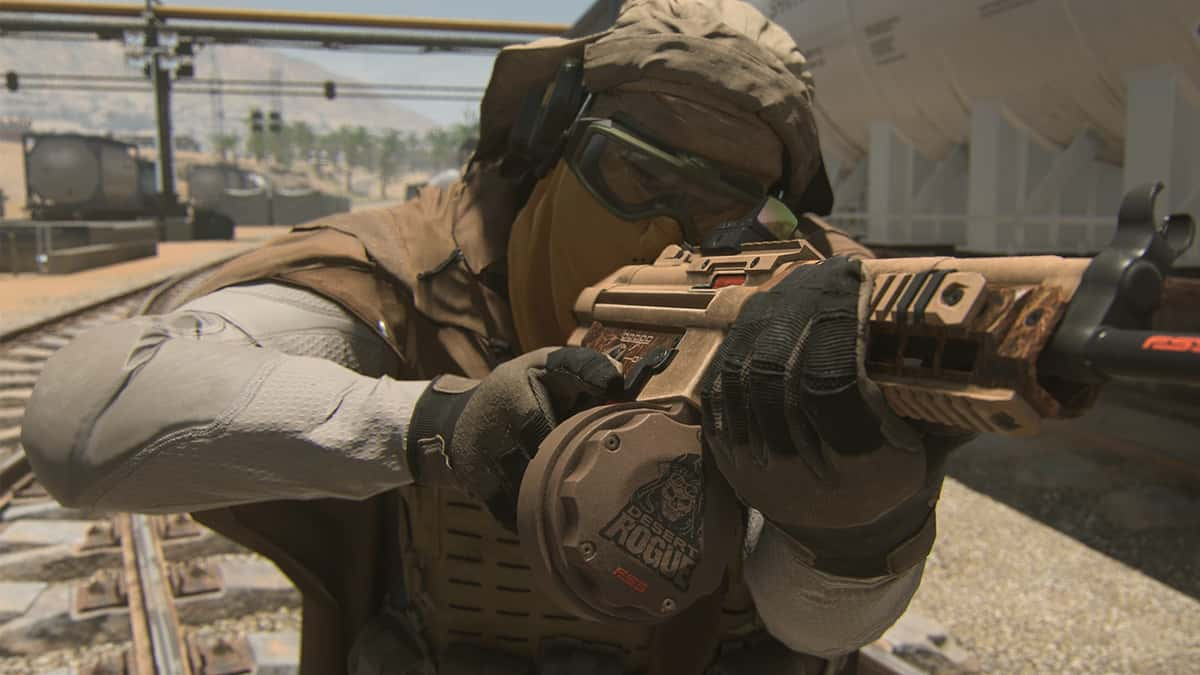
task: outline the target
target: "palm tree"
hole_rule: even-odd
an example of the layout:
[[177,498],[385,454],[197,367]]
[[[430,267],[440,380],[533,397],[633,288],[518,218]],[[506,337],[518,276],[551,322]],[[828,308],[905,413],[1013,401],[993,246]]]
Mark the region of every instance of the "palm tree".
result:
[[264,131],[253,129],[253,122],[248,121],[249,129],[248,127],[247,148],[248,152],[260,163],[262,162],[267,153],[267,143]]
[[422,139],[415,131],[407,131],[401,137],[407,160],[406,164],[408,169],[412,170],[423,167],[427,164],[427,152]]
[[333,164],[336,169],[339,165],[344,165],[345,169],[346,193],[350,195],[354,164],[350,161],[352,152],[349,146],[351,130],[348,126],[342,125],[327,135],[327,143],[334,159]]
[[344,124],[330,134],[330,139],[340,156],[345,166],[345,189],[347,194],[353,194],[353,172],[355,168],[369,168],[371,163],[370,152],[372,141],[370,133],[364,126],[352,127]]
[[458,144],[451,129],[436,127],[428,130],[424,139],[429,151],[434,170],[447,169],[453,162],[453,158]]
[[306,123],[301,121],[296,121],[287,125],[284,130],[284,135],[290,138],[291,142],[300,156],[307,161],[311,161],[311,156],[317,143],[317,138],[315,133],[311,127]]
[[450,168],[459,169],[466,160],[463,152],[467,149],[473,149],[479,133],[478,121],[469,117],[463,122],[444,127],[431,128],[426,132],[424,140],[429,152],[432,169],[436,170]]
[[342,135],[343,150],[345,154],[347,167],[346,182],[346,190],[348,194],[353,194],[352,179],[352,169],[356,167],[369,170],[371,165],[371,154],[372,138],[370,133],[363,125],[354,128],[342,127],[339,131],[344,131]]
[[219,156],[222,162],[229,161],[229,155],[235,152],[241,138],[235,133],[225,133],[223,134],[213,134],[211,140],[213,148]]
[[327,160],[329,166],[335,171],[340,167],[341,157],[341,139],[338,131],[333,131],[323,134],[317,138],[316,143],[317,151],[321,159],[319,163],[319,175],[324,175],[324,164]]
[[405,139],[396,130],[390,130],[379,140],[378,147],[377,165],[380,181],[380,199],[387,199],[387,189],[389,184],[399,171],[400,166],[405,154]]
[[276,162],[285,168],[290,166],[294,156],[295,147],[292,136],[288,133],[286,127],[279,132],[272,134],[273,138],[273,155]]

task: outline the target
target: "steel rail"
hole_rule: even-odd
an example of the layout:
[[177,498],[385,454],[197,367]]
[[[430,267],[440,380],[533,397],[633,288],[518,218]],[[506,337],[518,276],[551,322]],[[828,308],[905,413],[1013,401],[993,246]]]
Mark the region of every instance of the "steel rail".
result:
[[[439,51],[459,51],[474,50],[492,52],[508,46],[525,42],[515,36],[510,38],[447,34],[443,35],[350,30],[325,30],[183,24],[171,24],[165,31],[206,44],[248,44],[264,42],[278,42],[323,48],[408,47]],[[0,16],[0,33],[78,33],[95,35],[101,39],[121,40],[125,34],[143,32],[146,27],[143,23],[46,19],[22,19]],[[5,9],[0,3],[0,13]]]
[[130,621],[144,620],[149,644],[140,646],[135,643],[135,649],[149,649],[154,666],[154,675],[190,675],[191,670],[188,663],[186,647],[170,590],[170,583],[160,543],[147,516],[139,514],[125,515],[128,520],[135,560],[136,578],[127,580],[127,588],[136,583],[140,586],[141,606],[136,619],[131,602]]
[[[302,12],[278,10],[257,10],[159,5],[152,8],[153,15],[161,19],[176,19],[244,23],[263,23],[457,32],[524,34],[554,36],[563,34],[570,28],[568,24],[498,20],[455,19],[428,17],[398,17],[330,12]],[[143,17],[147,11],[145,5],[83,2],[33,2],[21,0],[0,0],[0,11],[27,13],[119,17]]]
[[32,474],[32,470],[24,453],[19,452],[0,460],[0,511],[12,500],[13,495]]
[[143,596],[143,589],[138,576],[138,560],[132,532],[132,523],[130,514],[120,514],[114,520],[114,526],[121,545],[122,573],[125,583],[126,602],[128,607],[132,646],[130,654],[136,675],[153,675],[155,671],[153,649],[149,632],[149,626],[145,619],[145,602]]

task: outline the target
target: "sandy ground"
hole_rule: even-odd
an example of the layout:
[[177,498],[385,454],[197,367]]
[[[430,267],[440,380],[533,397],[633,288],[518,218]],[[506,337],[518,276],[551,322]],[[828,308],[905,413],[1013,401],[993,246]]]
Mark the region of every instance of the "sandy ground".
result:
[[0,274],[0,334],[8,333],[34,323],[167,278],[183,271],[200,268],[262,244],[270,238],[285,233],[287,228],[265,227],[238,227],[235,240],[160,242],[156,256],[64,275],[20,274],[16,275]]
[[25,194],[23,160],[23,156],[20,142],[10,141],[0,141],[0,188],[4,193],[7,199],[4,205],[4,213],[6,218],[19,218],[24,216]]
[[[1164,412],[1155,399],[1135,390],[1110,386],[1094,409],[1081,419],[1047,424],[1043,434],[1031,439],[984,436],[953,454],[938,514],[938,539],[910,611],[937,620],[976,660],[982,673],[1200,673],[1200,446],[1200,423],[1195,416]],[[1193,397],[1189,406],[1200,412]]]

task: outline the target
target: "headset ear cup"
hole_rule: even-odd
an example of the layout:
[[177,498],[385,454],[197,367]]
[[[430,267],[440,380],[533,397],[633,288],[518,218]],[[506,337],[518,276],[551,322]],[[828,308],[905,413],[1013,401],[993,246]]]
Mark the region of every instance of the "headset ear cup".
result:
[[522,178],[531,170],[533,161],[532,153],[533,143],[540,119],[543,101],[547,87],[536,88],[528,92],[522,103],[521,111],[515,120],[509,134],[507,151],[501,163],[501,175],[507,178],[518,180]]
[[832,212],[834,205],[834,198],[833,189],[822,157],[818,170],[806,188],[804,192],[795,202],[794,212],[799,213],[809,212],[822,216],[827,216]]
[[540,113],[539,119],[531,140],[531,153],[534,173],[539,178],[547,174],[557,161],[565,142],[565,135],[582,106],[584,97],[583,76],[584,71],[581,62],[573,59],[563,63],[545,97],[545,101]]
[[583,105],[585,91],[583,85],[583,67],[579,61],[572,59],[563,63],[552,80],[544,86],[530,91],[523,100],[521,110],[509,133],[507,152],[501,164],[501,175],[516,182],[531,182],[546,175],[557,161],[565,143],[565,135]]

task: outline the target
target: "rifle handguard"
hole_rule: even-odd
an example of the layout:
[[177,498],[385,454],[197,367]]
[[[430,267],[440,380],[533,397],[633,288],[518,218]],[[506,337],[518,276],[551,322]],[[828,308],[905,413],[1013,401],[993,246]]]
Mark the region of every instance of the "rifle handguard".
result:
[[[1037,433],[1041,419],[1075,417],[1092,404],[1108,374],[1200,382],[1200,336],[1123,331],[1147,327],[1171,261],[1191,242],[1191,218],[1176,214],[1157,227],[1153,219],[1154,186],[1142,186],[1125,197],[1114,243],[1095,259],[1042,256],[994,258],[933,257],[863,260],[869,286],[866,368],[897,415],[971,431],[1029,434]],[[626,266],[581,294],[574,308],[580,323],[568,343],[595,348],[623,362],[632,394],[641,402],[685,401],[698,407],[700,378],[748,296],[784,277],[796,265],[817,263],[824,257],[804,240],[744,244],[738,254],[705,255],[670,245],[653,264]],[[656,366],[649,368],[642,361],[651,355]]]

